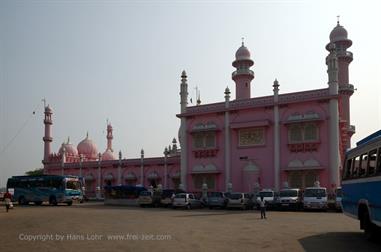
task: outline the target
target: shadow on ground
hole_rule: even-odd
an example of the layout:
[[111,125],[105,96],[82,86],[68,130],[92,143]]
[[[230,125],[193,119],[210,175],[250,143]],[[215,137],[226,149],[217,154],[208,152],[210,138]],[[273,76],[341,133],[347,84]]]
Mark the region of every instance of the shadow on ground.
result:
[[351,252],[351,251],[355,252],[364,251],[368,252],[377,251],[377,252],[381,251],[381,243],[377,243],[371,242],[366,240],[362,232],[333,232],[316,235],[310,236],[298,240],[306,252],[322,252],[320,251],[328,252],[332,251],[333,252]]

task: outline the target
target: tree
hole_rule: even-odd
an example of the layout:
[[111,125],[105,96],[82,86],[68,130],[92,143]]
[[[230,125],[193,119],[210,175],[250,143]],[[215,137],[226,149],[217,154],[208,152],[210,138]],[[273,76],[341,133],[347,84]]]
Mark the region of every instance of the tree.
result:
[[43,175],[43,168],[40,168],[30,171],[25,172],[26,175],[31,176],[38,176]]

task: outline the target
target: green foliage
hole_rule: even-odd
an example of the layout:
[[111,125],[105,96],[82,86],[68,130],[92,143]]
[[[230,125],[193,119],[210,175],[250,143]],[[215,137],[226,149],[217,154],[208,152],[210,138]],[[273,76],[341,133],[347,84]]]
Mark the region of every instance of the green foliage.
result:
[[38,176],[43,175],[43,168],[38,168],[40,169],[36,169],[31,171],[27,171],[25,174],[29,176]]

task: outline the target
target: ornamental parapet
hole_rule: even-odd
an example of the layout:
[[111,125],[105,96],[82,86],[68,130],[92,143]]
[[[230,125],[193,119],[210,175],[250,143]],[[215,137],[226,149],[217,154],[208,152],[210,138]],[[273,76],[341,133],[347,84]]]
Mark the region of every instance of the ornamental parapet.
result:
[[354,92],[354,85],[350,84],[341,84],[343,85],[339,85],[339,93],[343,94],[347,94],[352,95]]
[[236,77],[234,76],[243,75],[249,75],[254,76],[254,71],[247,69],[241,69],[234,71],[232,74],[232,78]]

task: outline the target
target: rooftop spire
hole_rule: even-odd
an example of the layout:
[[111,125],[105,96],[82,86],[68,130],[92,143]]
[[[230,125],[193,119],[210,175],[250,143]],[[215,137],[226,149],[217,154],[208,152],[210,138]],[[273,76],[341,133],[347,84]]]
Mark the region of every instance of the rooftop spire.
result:
[[340,23],[340,15],[337,15],[337,23],[338,27],[340,25],[339,21]]
[[244,37],[241,38],[242,42],[242,46],[244,46]]

